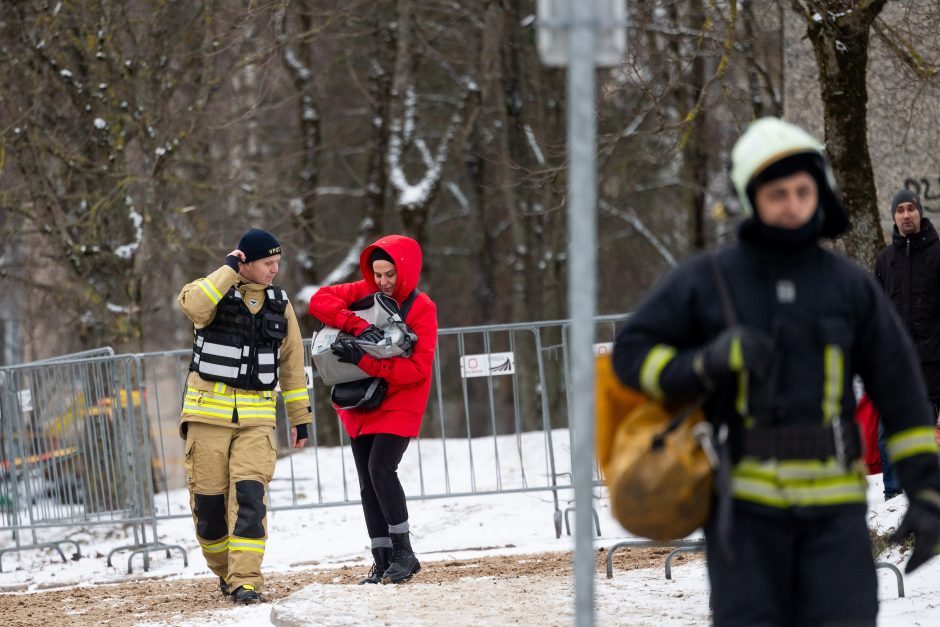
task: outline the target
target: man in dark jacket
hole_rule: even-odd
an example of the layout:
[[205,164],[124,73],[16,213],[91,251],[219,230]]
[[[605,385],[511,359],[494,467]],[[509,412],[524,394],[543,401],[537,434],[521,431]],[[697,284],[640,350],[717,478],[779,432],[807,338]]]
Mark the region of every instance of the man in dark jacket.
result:
[[[882,416],[901,482],[911,496],[911,505],[897,538],[914,535],[915,547],[907,567],[908,573],[933,556],[940,537],[940,476],[932,413],[910,342],[888,300],[870,276],[848,260],[818,245],[821,237],[836,237],[848,229],[848,221],[820,144],[801,129],[772,117],[754,122],[733,148],[731,176],[747,218],[740,227],[737,243],[720,252],[692,258],[668,275],[628,320],[614,343],[613,365],[620,380],[663,401],[705,398],[705,414],[728,439],[719,438],[723,460],[719,507],[704,529],[714,625],[876,624],[877,586],[866,516],[866,480],[856,462],[861,450],[853,419],[852,377],[858,373]],[[726,319],[717,274],[725,278],[734,319]]]
[[[928,218],[923,218],[923,208],[918,195],[907,189],[900,189],[893,198],[891,208],[894,221],[893,242],[880,253],[875,264],[875,276],[899,314],[914,343],[936,418],[940,407],[940,237]],[[879,429],[879,448],[881,452],[885,499],[894,498],[900,491],[885,441],[883,427]]]

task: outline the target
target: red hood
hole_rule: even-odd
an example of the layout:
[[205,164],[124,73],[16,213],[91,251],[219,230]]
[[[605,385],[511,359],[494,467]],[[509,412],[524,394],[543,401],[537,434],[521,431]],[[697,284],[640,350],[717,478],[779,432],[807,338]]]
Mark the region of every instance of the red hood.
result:
[[400,305],[417,286],[419,280],[422,264],[422,254],[420,246],[414,239],[400,235],[389,235],[381,238],[364,249],[360,256],[360,267],[363,278],[368,286],[374,291],[380,291],[374,280],[374,274],[370,261],[372,251],[377,248],[381,248],[393,258],[397,270],[398,278],[393,296]]

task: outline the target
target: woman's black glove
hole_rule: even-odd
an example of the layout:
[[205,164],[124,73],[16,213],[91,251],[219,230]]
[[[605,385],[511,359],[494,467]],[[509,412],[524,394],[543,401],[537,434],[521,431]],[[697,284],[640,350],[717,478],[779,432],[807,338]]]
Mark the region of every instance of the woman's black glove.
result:
[[385,335],[383,331],[373,324],[370,324],[367,328],[358,334],[356,338],[373,343],[377,343],[383,339]]
[[731,373],[750,372],[758,378],[765,378],[772,362],[773,352],[773,341],[769,336],[758,330],[742,326],[734,326],[726,329],[700,351],[694,358],[693,368],[707,389],[713,388],[715,384]]
[[355,340],[349,339],[342,339],[331,344],[331,349],[334,355],[338,357],[338,361],[342,363],[346,363],[358,365],[365,353]]
[[914,541],[913,551],[905,569],[905,573],[911,573],[938,553],[940,542],[940,493],[932,488],[926,488],[917,492],[910,500],[910,506],[897,531],[891,536],[891,540],[901,545],[907,537],[912,536]]

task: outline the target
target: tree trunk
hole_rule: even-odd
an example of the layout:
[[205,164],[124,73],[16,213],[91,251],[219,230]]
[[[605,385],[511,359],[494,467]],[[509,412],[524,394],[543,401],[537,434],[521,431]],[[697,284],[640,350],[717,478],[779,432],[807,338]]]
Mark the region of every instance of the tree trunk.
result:
[[865,267],[872,268],[877,255],[884,246],[867,135],[867,109],[868,95],[866,82],[870,31],[872,24],[885,4],[885,0],[862,1],[849,12],[844,1],[806,2],[794,1],[794,9],[806,19],[808,36],[814,48],[824,109],[825,139],[827,152],[853,228],[843,240],[846,253]]

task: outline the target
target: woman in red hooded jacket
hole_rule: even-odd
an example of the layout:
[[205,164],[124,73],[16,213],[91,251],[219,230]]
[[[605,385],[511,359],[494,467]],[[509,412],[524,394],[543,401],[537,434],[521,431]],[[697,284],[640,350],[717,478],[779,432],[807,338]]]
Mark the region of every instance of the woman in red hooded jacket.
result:
[[[432,367],[437,341],[436,305],[426,294],[418,292],[404,320],[418,338],[411,356],[376,359],[364,353],[356,342],[343,342],[333,350],[343,362],[355,364],[369,375],[385,379],[389,386],[380,407],[373,410],[337,410],[350,439],[360,484],[362,503],[367,529],[372,542],[373,570],[361,583],[375,583],[387,579],[394,583],[409,580],[421,567],[410,546],[408,515],[405,496],[397,474],[397,467],[412,437],[418,435],[430,392]],[[376,341],[381,338],[381,331],[348,309],[349,305],[370,294],[380,291],[394,298],[400,307],[417,288],[422,262],[421,248],[415,240],[401,235],[388,235],[364,249],[359,259],[363,280],[319,288],[309,302],[309,313],[324,323],[360,338]]]

